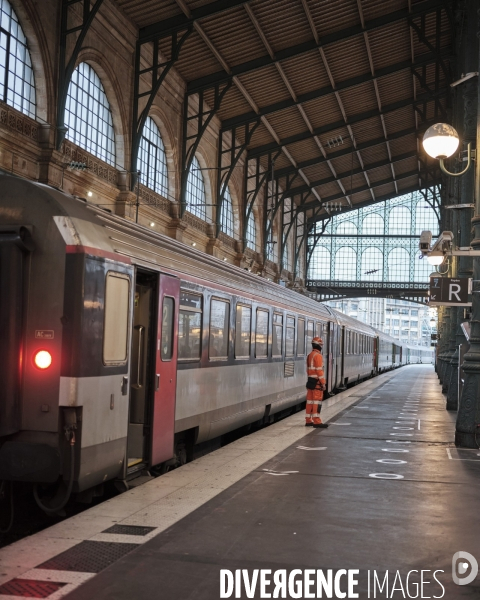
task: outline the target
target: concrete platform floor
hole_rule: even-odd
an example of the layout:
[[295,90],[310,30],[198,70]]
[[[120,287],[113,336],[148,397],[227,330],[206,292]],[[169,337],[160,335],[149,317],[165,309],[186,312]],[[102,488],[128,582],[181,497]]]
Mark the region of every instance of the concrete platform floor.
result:
[[[72,600],[149,600],[153,598],[209,600],[220,598],[220,569],[247,570],[250,579],[256,569],[282,570],[306,569],[359,570],[354,596],[335,595],[322,597],[396,598],[439,597],[455,600],[480,597],[480,578],[462,586],[452,581],[452,556],[459,551],[471,553],[459,578],[470,575],[468,562],[480,561],[480,451],[454,449],[454,414],[445,411],[445,400],[431,365],[408,366],[374,381],[357,397],[358,402],[335,419],[327,430],[304,430],[299,414],[278,424],[276,437],[270,438],[263,450],[266,462],[234,454],[254,436],[249,436],[216,452],[233,452],[228,467],[196,479],[179,494],[205,495],[205,502],[189,514],[181,515],[159,533],[169,514],[164,504],[154,503],[124,519],[116,518],[125,528],[84,538],[61,555],[62,543],[71,541],[64,532],[57,539],[61,543],[51,559],[22,574],[20,578],[64,583],[43,597],[53,599],[62,596]],[[95,568],[96,541],[108,541],[117,559]],[[247,460],[259,462],[245,476],[241,474]],[[227,486],[212,496],[210,489],[226,478]],[[262,598],[259,584],[254,595],[247,596],[243,586],[240,598]],[[388,570],[388,587],[374,586],[375,576],[382,583]],[[189,465],[171,474],[188,478]],[[291,436],[288,447],[280,448],[282,436]],[[0,587],[0,598],[12,598],[11,592]],[[291,595],[290,590],[285,597],[318,597],[312,585],[313,595]],[[215,465],[215,453],[205,458]],[[414,584],[424,579],[423,591]],[[345,575],[340,589],[347,591]],[[275,586],[271,584],[265,591],[272,593]],[[172,495],[171,510],[177,505]],[[3,570],[0,550],[0,577]],[[77,557],[70,555],[77,548]]]

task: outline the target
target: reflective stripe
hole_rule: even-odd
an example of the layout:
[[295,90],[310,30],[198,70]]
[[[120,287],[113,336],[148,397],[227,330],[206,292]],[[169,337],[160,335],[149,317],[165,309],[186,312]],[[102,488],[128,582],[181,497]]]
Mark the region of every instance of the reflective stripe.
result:
[[323,401],[321,400],[307,400],[307,404],[313,404],[317,405],[321,403]]

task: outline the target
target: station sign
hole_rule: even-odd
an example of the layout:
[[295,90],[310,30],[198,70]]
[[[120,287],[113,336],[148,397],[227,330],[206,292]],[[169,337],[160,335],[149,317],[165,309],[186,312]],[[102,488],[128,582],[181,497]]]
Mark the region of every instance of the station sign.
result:
[[471,278],[450,278],[438,276],[439,277],[430,277],[430,297],[429,306],[470,306],[473,304],[468,301],[468,295],[471,294]]

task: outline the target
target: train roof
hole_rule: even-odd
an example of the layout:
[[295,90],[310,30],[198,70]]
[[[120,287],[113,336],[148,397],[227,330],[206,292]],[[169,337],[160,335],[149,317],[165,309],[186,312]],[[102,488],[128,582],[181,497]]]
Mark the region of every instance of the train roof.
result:
[[335,314],[338,323],[342,326],[346,326],[359,332],[364,333],[370,335],[376,335],[376,330],[367,324],[343,313],[342,312],[332,308],[331,310]]
[[75,245],[107,252],[131,263],[154,270],[171,272],[180,276],[184,275],[228,288],[235,294],[250,294],[273,305],[282,305],[312,317],[331,320],[337,317],[330,308],[308,297],[272,282],[169,237],[110,213],[98,206],[46,185],[27,180],[8,174],[0,174],[0,219],[3,225],[31,226],[33,238],[47,237],[52,219],[56,222],[67,246]]

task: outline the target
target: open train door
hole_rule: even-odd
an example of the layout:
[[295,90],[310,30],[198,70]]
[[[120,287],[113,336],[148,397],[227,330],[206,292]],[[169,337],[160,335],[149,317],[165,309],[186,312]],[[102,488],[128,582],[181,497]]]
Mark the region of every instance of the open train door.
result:
[[180,281],[177,277],[161,274],[159,285],[158,310],[158,323],[154,395],[152,418],[151,447],[150,461],[152,465],[156,465],[172,458],[174,453],[175,404],[176,400],[177,365],[177,351]]

